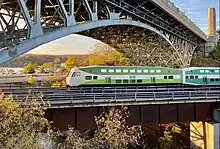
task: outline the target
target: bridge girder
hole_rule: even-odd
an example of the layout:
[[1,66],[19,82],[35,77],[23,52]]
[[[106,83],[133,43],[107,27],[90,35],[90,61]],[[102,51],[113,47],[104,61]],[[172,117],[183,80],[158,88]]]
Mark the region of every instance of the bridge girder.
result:
[[[8,61],[41,45],[59,38],[69,35],[73,33],[77,33],[91,29],[98,28],[106,26],[125,25],[140,27],[151,31],[157,34],[167,41],[173,48],[177,56],[175,56],[180,62],[180,67],[185,67],[189,65],[194,51],[198,45],[201,39],[193,34],[188,34],[189,30],[185,35],[175,28],[172,28],[167,24],[162,21],[161,14],[152,20],[150,16],[151,12],[148,11],[144,14],[143,10],[134,7],[123,1],[117,0],[112,1],[110,0],[101,1],[89,0],[56,0],[58,1],[50,0],[35,0],[35,2],[28,0],[13,0],[15,1],[4,0],[1,7],[0,14],[0,28],[1,26],[0,35],[0,64]],[[163,14],[164,16],[168,14]]]

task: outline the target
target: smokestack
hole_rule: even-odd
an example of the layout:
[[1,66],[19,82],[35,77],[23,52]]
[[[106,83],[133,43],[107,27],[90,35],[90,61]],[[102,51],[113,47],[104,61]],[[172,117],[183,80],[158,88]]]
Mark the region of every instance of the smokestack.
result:
[[215,8],[208,8],[208,36],[216,36],[216,17]]

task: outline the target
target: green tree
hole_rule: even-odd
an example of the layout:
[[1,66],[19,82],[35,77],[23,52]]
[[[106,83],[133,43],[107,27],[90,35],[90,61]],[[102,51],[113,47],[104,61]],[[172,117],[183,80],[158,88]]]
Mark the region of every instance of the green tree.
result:
[[4,97],[2,94],[0,97],[0,148],[17,148],[21,149],[39,148],[39,149],[44,147],[39,143],[39,139],[40,135],[43,131],[47,133],[49,137],[50,128],[50,124],[47,119],[44,118],[44,114],[45,106],[43,106],[39,104],[34,100],[26,100],[22,105],[15,103],[12,97],[13,96],[8,97]]
[[35,71],[35,66],[34,68],[33,64],[29,63],[30,64],[27,64],[23,71],[23,73],[34,73]]
[[72,57],[70,57],[66,60],[65,64],[65,68],[68,72],[69,71],[74,67],[75,67],[75,59]]

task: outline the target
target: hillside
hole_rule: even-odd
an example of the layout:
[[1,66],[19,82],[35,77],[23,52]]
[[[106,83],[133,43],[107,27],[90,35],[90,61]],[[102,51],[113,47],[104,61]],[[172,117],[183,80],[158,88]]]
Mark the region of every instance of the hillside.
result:
[[16,58],[10,62],[6,64],[0,65],[0,66],[7,67],[23,67],[29,63],[35,64],[37,65],[41,65],[47,62],[52,62],[57,58],[59,58],[61,62],[65,62],[66,61],[68,57],[74,57],[74,58],[76,61],[76,63],[79,62],[88,57],[88,55],[59,55],[61,56],[53,55],[37,55],[27,54],[22,56],[21,56],[17,58]]

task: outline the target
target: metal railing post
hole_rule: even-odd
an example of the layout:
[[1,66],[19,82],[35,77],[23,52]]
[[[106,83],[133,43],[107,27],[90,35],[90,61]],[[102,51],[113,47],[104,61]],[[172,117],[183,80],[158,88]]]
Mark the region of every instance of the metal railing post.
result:
[[137,101],[137,92],[135,92],[135,101]]
[[116,99],[116,88],[115,90],[115,101]]
[[95,95],[94,93],[93,102],[95,102]]
[[191,92],[189,92],[189,99],[191,99]]
[[153,97],[155,101],[156,99],[156,93],[154,91],[153,95],[155,95]]
[[172,92],[172,100],[174,100],[174,92]]
[[206,93],[206,96],[205,96],[207,100],[207,91]]

